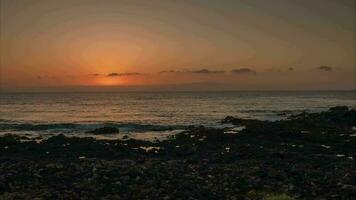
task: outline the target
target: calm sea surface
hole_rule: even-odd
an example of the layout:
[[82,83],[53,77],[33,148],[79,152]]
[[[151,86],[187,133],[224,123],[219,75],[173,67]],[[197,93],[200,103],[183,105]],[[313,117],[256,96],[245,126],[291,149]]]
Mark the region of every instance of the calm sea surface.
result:
[[101,93],[6,93],[0,94],[0,134],[6,133],[48,135],[61,133],[75,135],[85,135],[86,131],[105,125],[116,126],[124,133],[143,136],[148,133],[158,135],[173,130],[183,130],[190,125],[219,126],[219,121],[229,115],[244,118],[254,118],[268,120],[275,120],[283,118],[289,115],[304,111],[314,112],[328,109],[333,106],[344,105],[355,108],[355,91],[322,92],[123,92]]

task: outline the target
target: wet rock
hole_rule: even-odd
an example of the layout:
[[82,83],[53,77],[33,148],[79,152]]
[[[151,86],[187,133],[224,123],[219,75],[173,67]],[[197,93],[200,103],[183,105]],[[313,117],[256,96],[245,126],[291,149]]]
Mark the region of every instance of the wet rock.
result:
[[347,106],[335,106],[337,107],[333,107],[329,109],[329,111],[334,112],[347,112],[349,110]]
[[16,144],[19,142],[20,142],[21,137],[17,135],[11,134],[5,134],[5,135],[1,137],[0,144],[0,145],[7,146],[9,145]]

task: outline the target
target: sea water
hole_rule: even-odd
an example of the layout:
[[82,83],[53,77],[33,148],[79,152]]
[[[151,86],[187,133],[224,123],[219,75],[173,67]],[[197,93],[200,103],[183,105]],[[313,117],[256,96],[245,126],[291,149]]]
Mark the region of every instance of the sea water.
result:
[[134,138],[159,138],[182,131],[191,126],[222,127],[220,121],[228,116],[266,120],[278,120],[304,111],[315,112],[326,110],[331,107],[344,105],[352,108],[356,108],[355,91],[235,91],[226,92],[111,92],[47,93],[0,93],[0,134],[12,133],[21,135],[46,137],[61,133],[66,135],[83,137],[91,135],[86,132],[102,126],[114,126],[120,129],[120,134],[108,136],[95,136],[106,138],[116,138],[124,135],[128,135]]

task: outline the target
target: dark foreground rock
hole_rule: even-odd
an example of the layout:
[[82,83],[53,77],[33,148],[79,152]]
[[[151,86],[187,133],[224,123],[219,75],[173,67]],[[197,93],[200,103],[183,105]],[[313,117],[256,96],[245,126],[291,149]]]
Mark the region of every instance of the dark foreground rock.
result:
[[115,134],[119,133],[119,129],[115,127],[99,127],[101,128],[97,128],[91,131],[86,132],[89,133],[91,133],[97,135],[113,134]]
[[39,143],[33,142],[20,142],[21,138],[10,135],[0,138],[0,199],[183,199],[272,199],[286,200],[293,199],[355,199],[356,195],[356,136],[356,110],[333,108],[328,111],[319,113],[304,113],[276,122],[238,119],[231,117],[224,121],[247,127],[235,134],[227,134],[221,129],[209,129],[202,127],[196,127],[162,142],[153,142],[133,140],[99,141],[89,138],[68,138],[61,134]]

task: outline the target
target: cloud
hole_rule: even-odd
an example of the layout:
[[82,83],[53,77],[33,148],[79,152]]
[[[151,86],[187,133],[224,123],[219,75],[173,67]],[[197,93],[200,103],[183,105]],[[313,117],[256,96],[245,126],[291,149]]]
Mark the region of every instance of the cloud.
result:
[[320,70],[330,72],[334,69],[333,68],[329,66],[321,66],[316,69]]
[[39,80],[44,79],[57,79],[58,77],[57,76],[49,75],[39,75],[35,78]]
[[143,74],[136,72],[130,72],[126,73],[111,73],[106,75],[106,76],[111,77],[127,76],[132,76],[141,75]]
[[231,70],[231,73],[234,74],[238,75],[245,74],[251,74],[256,75],[257,73],[255,71],[248,68],[238,68],[240,69],[235,69]]
[[110,77],[116,76],[119,76],[119,74],[117,73],[111,73],[109,74],[106,75]]
[[225,72],[221,70],[214,70],[202,69],[200,70],[195,70],[191,71],[191,73],[204,74],[221,74]]
[[294,68],[293,67],[289,67],[288,70],[289,71],[294,71]]
[[158,72],[158,74],[173,73],[185,73],[202,74],[207,74],[205,75],[212,74],[222,74],[226,72],[222,70],[211,70],[205,69],[201,69],[199,70],[166,70]]
[[173,73],[178,72],[180,71],[170,70],[166,70],[158,72],[158,74],[169,73]]

